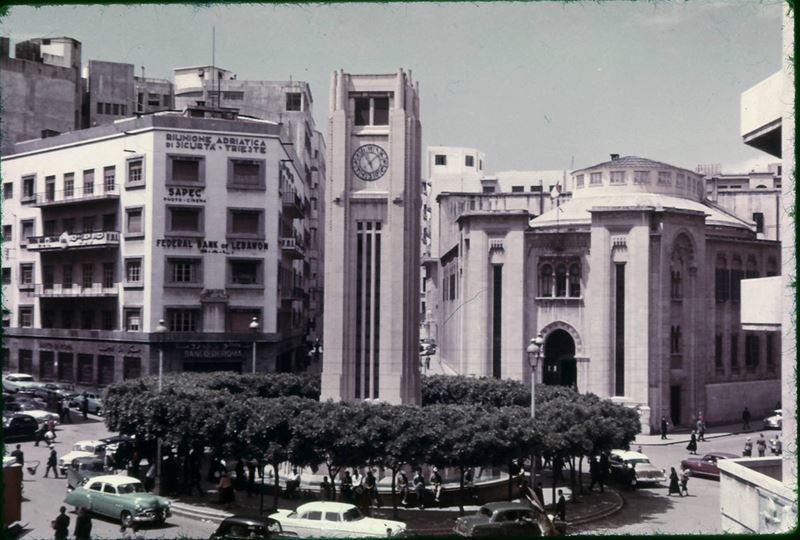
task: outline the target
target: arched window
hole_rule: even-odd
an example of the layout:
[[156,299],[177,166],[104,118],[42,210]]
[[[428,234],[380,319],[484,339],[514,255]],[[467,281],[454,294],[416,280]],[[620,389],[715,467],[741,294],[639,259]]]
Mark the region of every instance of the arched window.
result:
[[565,264],[559,264],[556,268],[556,288],[555,297],[567,297],[567,272]]
[[747,265],[745,277],[748,279],[761,277],[758,270],[758,266],[755,257],[751,255],[747,259]]
[[741,281],[745,276],[742,261],[738,255],[734,255],[732,262],[732,267],[730,273],[730,285],[731,289],[730,294],[731,301],[738,303],[740,301],[741,293]]
[[580,297],[581,293],[581,270],[579,264],[572,264],[569,269],[569,297]]
[[717,258],[715,272],[715,294],[717,302],[724,302],[729,299],[730,287],[730,275],[726,260],[724,256],[720,254]]
[[539,284],[539,297],[553,297],[553,267],[549,264],[545,264],[541,266]]

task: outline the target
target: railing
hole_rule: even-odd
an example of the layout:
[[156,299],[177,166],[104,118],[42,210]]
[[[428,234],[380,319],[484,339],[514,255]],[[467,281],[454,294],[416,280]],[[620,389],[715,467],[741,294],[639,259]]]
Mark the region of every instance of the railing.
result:
[[119,196],[119,186],[116,184],[108,184],[100,183],[98,184],[90,184],[57,191],[53,190],[37,193],[35,197],[35,206],[48,206],[68,204],[76,202],[82,202],[109,199],[117,199]]
[[302,199],[294,190],[287,190],[282,195],[282,202],[284,209],[290,217],[297,218],[302,218],[304,215],[304,207]]
[[302,259],[304,256],[304,250],[301,242],[299,242],[296,238],[290,237],[280,238],[279,243],[282,251],[292,258],[297,259]]
[[84,249],[114,247],[119,246],[120,233],[117,231],[104,231],[77,233],[70,233],[66,231],[58,235],[51,235],[28,237],[28,242],[27,249],[31,251],[41,251],[71,249]]
[[60,283],[55,283],[51,284],[35,284],[32,289],[27,292],[28,296],[43,297],[109,297],[118,295],[118,283],[108,287],[99,284],[94,284],[90,287],[83,287],[77,284],[73,284],[68,287]]

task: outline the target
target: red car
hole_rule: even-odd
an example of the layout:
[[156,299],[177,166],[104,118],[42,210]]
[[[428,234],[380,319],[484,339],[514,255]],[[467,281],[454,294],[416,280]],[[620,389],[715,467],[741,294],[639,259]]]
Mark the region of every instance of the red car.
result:
[[709,476],[710,477],[719,478],[720,473],[717,464],[719,460],[735,458],[741,457],[735,454],[723,452],[712,452],[700,457],[692,457],[682,460],[681,465],[681,470],[688,470],[691,475]]

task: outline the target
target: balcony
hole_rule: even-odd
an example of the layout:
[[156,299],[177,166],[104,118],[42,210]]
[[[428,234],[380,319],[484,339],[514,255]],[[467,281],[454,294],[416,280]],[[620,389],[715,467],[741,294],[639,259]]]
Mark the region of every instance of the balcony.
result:
[[282,206],[286,216],[295,219],[302,219],[304,216],[304,205],[301,197],[293,190],[287,190],[282,195]]
[[291,237],[281,238],[279,240],[282,253],[292,259],[303,259],[305,255],[302,243],[296,239]]
[[120,235],[118,231],[99,231],[97,232],[73,233],[64,232],[59,235],[51,235],[28,237],[28,242],[27,249],[30,251],[52,251],[75,250],[115,248],[119,246]]
[[47,298],[93,297],[91,298],[106,297],[116,297],[118,294],[118,283],[106,288],[100,284],[94,284],[90,287],[82,287],[77,284],[67,287],[59,283],[55,283],[50,285],[42,284],[35,284],[32,289],[26,291],[27,295],[36,297]]
[[776,157],[781,157],[782,118],[790,105],[791,99],[787,100],[788,93],[785,87],[793,88],[783,71],[779,71],[742,93],[741,100],[740,130],[744,143]]
[[61,191],[49,190],[36,194],[34,206],[39,207],[51,207],[82,203],[111,200],[119,200],[119,187],[117,184],[99,185],[93,185],[77,186],[71,189],[59,190]]

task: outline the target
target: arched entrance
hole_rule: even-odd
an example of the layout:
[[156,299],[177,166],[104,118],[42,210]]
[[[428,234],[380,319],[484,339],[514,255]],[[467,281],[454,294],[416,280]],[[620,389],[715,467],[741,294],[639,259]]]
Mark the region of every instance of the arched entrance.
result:
[[548,385],[577,386],[577,371],[575,355],[575,342],[570,333],[563,329],[557,329],[547,334],[545,339],[544,348],[543,382]]

